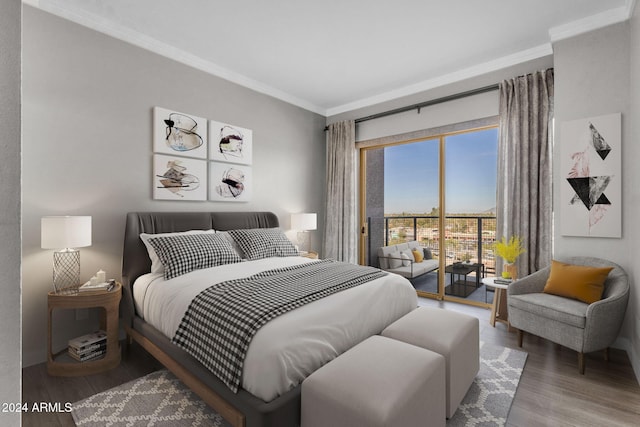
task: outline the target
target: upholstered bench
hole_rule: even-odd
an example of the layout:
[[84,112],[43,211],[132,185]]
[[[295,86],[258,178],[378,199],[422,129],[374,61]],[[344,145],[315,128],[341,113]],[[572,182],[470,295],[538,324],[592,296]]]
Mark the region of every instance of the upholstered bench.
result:
[[451,418],[470,387],[479,370],[479,322],[477,318],[463,314],[438,308],[424,307],[419,307],[390,325],[382,332],[382,336],[398,340],[433,351],[444,356],[446,363],[446,418]]
[[362,342],[319,369],[303,381],[301,392],[301,427],[375,427],[445,426],[445,361],[442,355],[395,340],[379,336],[373,336]]

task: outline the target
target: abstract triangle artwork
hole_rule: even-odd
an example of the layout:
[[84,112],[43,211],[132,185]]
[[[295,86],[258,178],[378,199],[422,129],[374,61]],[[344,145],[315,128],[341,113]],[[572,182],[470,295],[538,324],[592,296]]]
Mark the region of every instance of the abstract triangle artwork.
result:
[[[567,178],[567,180],[576,193],[577,198],[583,203],[589,211],[595,204],[603,204],[610,205],[611,203],[603,193],[606,188],[609,184],[612,177],[610,176],[596,176],[592,177]],[[572,205],[576,200],[575,196],[571,201]]]
[[595,150],[602,160],[606,160],[605,159],[611,150],[611,147],[597,130],[592,123],[589,123],[589,127],[591,134],[591,141],[593,146]]
[[561,197],[564,203],[560,211],[561,234],[567,236],[602,237],[621,237],[622,198],[621,145],[621,113],[615,113],[602,116],[574,120],[562,123],[561,136],[561,167],[563,182],[561,186]]

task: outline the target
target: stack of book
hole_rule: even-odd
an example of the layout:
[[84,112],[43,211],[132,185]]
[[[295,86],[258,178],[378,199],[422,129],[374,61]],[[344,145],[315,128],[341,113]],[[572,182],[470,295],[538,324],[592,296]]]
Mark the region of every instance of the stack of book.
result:
[[98,331],[72,339],[68,343],[68,352],[71,357],[78,361],[82,362],[96,359],[101,357],[106,354],[106,348],[107,336],[105,331],[99,330]]
[[115,284],[115,280],[112,279],[106,282],[89,281],[78,287],[79,292],[101,291],[110,291],[114,288]]
[[499,284],[509,285],[513,280],[511,279],[507,279],[499,277],[497,277],[494,279],[494,283]]

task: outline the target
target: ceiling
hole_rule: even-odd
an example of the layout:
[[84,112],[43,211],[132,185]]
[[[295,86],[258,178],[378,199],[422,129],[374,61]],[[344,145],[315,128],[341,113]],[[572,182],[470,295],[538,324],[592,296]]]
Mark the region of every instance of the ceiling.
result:
[[551,54],[554,41],[625,20],[631,16],[636,0],[393,0],[233,0],[23,0],[23,2],[250,88],[324,115],[328,116],[415,93]]

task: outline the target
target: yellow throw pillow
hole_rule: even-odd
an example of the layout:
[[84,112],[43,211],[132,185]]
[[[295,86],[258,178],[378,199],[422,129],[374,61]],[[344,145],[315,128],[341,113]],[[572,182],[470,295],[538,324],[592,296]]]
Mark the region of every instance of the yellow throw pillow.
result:
[[412,254],[414,255],[415,262],[418,263],[422,262],[424,258],[423,252],[419,250],[412,250]]
[[549,277],[544,288],[543,292],[574,299],[590,304],[601,299],[604,288],[604,283],[609,273],[614,267],[595,267],[567,264],[553,260]]

